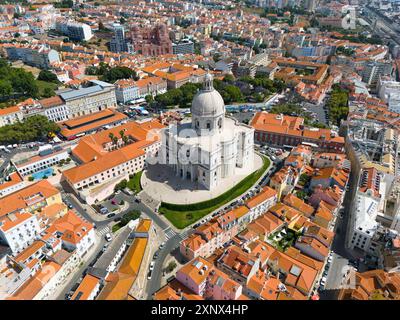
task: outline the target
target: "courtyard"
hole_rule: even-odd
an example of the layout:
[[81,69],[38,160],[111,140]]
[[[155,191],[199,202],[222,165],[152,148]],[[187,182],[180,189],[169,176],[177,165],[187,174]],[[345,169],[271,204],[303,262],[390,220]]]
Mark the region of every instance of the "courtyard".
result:
[[159,212],[165,216],[176,228],[183,229],[199,220],[205,216],[217,210],[221,207],[239,197],[249,189],[254,186],[259,179],[265,174],[270,165],[270,160],[265,157],[261,158],[258,154],[255,158],[261,161],[261,167],[255,171],[246,176],[230,188],[225,185],[222,189],[226,190],[224,191],[219,190],[219,195],[208,200],[198,202],[196,197],[192,198],[194,202],[190,204],[178,204],[162,202],[159,208]]
[[176,175],[173,169],[166,165],[157,164],[149,166],[148,169],[143,172],[141,180],[141,185],[144,191],[156,201],[174,204],[190,204],[210,200],[219,196],[239,183],[243,179],[263,166],[263,161],[259,155],[255,154],[254,159],[254,165],[246,168],[237,168],[236,175],[222,179],[219,187],[209,191],[199,184],[189,180],[183,179]]

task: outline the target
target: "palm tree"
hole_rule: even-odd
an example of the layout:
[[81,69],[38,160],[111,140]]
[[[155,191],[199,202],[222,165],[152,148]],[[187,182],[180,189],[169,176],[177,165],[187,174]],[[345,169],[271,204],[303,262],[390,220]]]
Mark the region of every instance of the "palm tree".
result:
[[114,148],[116,147],[118,140],[118,139],[113,133],[109,133],[109,137],[111,141],[114,146]]
[[114,134],[113,133],[109,133],[109,137],[111,141],[114,141]]

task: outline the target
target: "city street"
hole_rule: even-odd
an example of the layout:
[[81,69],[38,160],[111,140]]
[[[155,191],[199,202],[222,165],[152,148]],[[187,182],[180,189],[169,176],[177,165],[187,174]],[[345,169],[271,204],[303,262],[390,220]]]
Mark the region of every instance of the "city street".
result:
[[96,234],[96,242],[94,246],[90,250],[83,258],[85,262],[81,265],[80,265],[78,270],[76,270],[68,276],[68,280],[66,284],[62,288],[58,288],[58,293],[55,297],[56,300],[65,300],[66,294],[71,291],[76,284],[81,280],[85,271],[88,267],[91,262],[96,258],[106,242],[102,235]]
[[353,253],[347,248],[346,243],[349,231],[350,223],[350,210],[355,190],[357,190],[357,180],[351,171],[348,184],[350,190],[346,192],[342,206],[344,207],[343,218],[337,217],[334,229],[335,235],[331,249],[334,254],[332,261],[329,266],[325,290],[321,292],[321,299],[329,300],[334,299],[335,294],[334,290],[339,288],[343,277],[349,265],[349,260],[353,260]]

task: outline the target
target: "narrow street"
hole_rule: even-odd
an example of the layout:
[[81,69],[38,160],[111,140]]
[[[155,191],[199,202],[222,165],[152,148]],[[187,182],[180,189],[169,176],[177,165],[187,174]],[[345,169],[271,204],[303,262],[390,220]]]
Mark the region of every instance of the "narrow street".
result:
[[332,261],[329,266],[325,289],[320,294],[322,300],[331,300],[335,298],[336,290],[340,288],[344,274],[345,274],[349,266],[349,260],[353,259],[353,253],[346,247],[347,237],[349,236],[350,220],[351,219],[350,214],[354,193],[357,189],[357,180],[352,171],[349,178],[349,191],[346,192],[342,206],[344,207],[342,219],[339,212],[334,229],[335,235],[332,245],[331,250],[333,253]]

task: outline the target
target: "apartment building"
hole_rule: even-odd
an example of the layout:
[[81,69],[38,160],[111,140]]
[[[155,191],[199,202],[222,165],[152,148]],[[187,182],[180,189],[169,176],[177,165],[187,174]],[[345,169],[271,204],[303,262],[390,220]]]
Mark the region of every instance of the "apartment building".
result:
[[377,85],[378,95],[382,100],[386,102],[388,106],[388,110],[392,112],[400,113],[400,82],[393,81],[389,80],[385,80],[384,78],[380,77]]
[[180,252],[187,260],[191,260],[197,257],[208,257],[213,254],[216,249],[224,247],[222,246],[230,241],[238,232],[238,225],[236,221],[235,211],[230,211],[212,219],[208,222],[196,228],[195,233],[180,243]]
[[167,88],[170,89],[178,88],[184,84],[189,82],[192,83],[203,83],[206,73],[206,71],[202,69],[190,66],[177,63],[160,62],[144,67],[142,71],[150,75],[162,78],[167,82]]
[[42,69],[50,69],[52,64],[56,62],[60,62],[60,57],[57,51],[45,45],[26,45],[14,44],[5,46],[6,53],[9,60],[20,60],[29,65]]
[[372,240],[379,227],[379,224],[376,220],[379,211],[383,211],[384,201],[386,190],[386,183],[384,179],[384,175],[376,170],[375,168],[370,168],[366,169],[363,169],[361,173],[358,187],[351,211],[352,215],[351,218],[352,220],[349,239],[349,244],[350,248],[358,248],[365,252],[375,251],[374,250]]
[[255,130],[255,142],[263,145],[266,144],[277,146],[297,146],[300,144],[312,146],[322,151],[343,152],[345,140],[336,133],[329,129],[307,128],[304,125],[304,119],[299,117],[295,117],[278,114],[271,114],[263,111],[256,114],[251,121],[250,124]]
[[13,172],[0,183],[0,198],[12,193],[13,193],[25,187],[26,185],[25,181],[22,178],[18,172]]
[[114,84],[116,88],[115,92],[116,96],[116,99],[118,103],[122,103],[124,104],[128,102],[139,98],[139,89],[136,84],[136,83],[137,82],[132,79],[119,79],[121,80],[117,80]]
[[25,212],[21,210],[8,213],[0,217],[0,242],[10,248],[11,252],[14,254],[16,254],[31,244],[41,231],[37,217],[37,216],[29,212]]
[[180,42],[172,44],[172,53],[175,54],[190,54],[194,53],[194,43],[188,39],[184,39],[180,41]]
[[56,23],[55,27],[56,31],[57,31],[73,40],[82,41],[86,41],[90,40],[93,36],[92,30],[91,30],[90,26],[84,23],[80,23],[75,21],[67,20],[58,20]]
[[22,121],[23,119],[23,114],[19,107],[17,106],[14,106],[6,108],[0,109],[0,127],[7,125],[11,125]]

